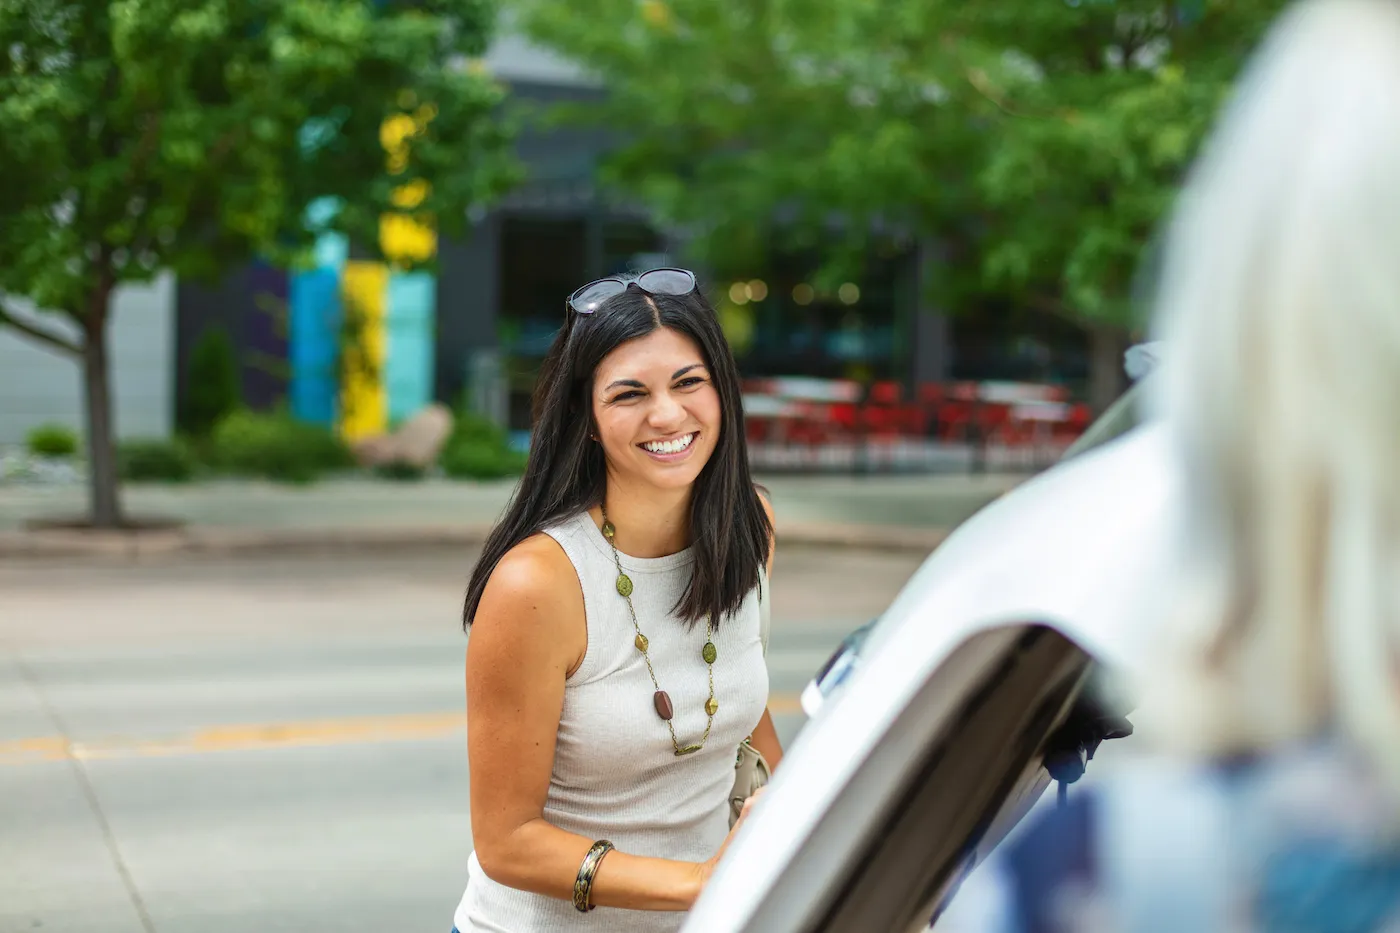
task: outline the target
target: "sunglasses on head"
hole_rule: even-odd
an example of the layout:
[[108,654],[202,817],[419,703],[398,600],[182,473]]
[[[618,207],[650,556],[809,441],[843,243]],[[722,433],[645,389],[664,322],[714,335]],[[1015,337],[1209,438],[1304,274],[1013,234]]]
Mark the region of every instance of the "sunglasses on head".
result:
[[589,283],[576,290],[568,299],[567,306],[577,314],[592,314],[606,301],[624,292],[629,286],[634,285],[648,295],[682,296],[690,294],[696,287],[695,275],[687,270],[676,268],[660,268],[647,271],[631,280],[616,276],[603,278]]

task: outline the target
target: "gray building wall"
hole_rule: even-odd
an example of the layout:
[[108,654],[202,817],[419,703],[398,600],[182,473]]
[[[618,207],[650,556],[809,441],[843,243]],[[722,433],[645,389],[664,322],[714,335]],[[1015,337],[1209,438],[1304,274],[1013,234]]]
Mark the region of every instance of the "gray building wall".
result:
[[[163,274],[151,284],[122,286],[114,293],[109,338],[113,386],[115,424],[118,438],[169,437],[173,422],[175,280],[171,274]],[[0,445],[22,444],[28,431],[43,423],[65,424],[82,433],[84,421],[80,362],[50,349],[6,327],[0,325]],[[44,316],[45,324],[60,323],[58,316]],[[16,300],[17,311],[24,313],[30,307]]]

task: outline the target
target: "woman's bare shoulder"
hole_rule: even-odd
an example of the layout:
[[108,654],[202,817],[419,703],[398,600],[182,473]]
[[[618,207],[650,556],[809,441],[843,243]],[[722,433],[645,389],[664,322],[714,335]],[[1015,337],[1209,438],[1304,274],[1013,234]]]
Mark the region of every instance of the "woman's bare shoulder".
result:
[[586,637],[582,591],[572,563],[556,540],[539,532],[511,548],[500,560],[490,574],[473,622],[473,634],[484,626],[488,629],[509,628],[513,638],[546,639],[570,648],[571,642]]

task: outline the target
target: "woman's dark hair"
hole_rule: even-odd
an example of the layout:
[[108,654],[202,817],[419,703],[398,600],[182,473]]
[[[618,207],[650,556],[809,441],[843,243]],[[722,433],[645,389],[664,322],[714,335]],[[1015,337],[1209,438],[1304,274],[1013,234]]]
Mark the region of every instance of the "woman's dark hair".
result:
[[566,322],[545,358],[534,395],[532,441],[525,473],[506,513],[491,532],[471,576],[463,609],[463,627],[471,624],[490,575],[505,554],[528,537],[602,501],[607,480],[602,445],[593,442],[592,385],[597,366],[614,348],[664,327],[691,338],[701,350],[720,401],[722,423],[713,453],[695,482],[691,504],[692,577],[674,610],[690,624],[710,616],[716,625],[736,611],[747,594],[759,584],[759,573],[769,557],[771,525],[752,481],[745,439],[738,370],[715,313],[698,289],[685,296],[649,295],[632,285],[587,316],[568,311]]

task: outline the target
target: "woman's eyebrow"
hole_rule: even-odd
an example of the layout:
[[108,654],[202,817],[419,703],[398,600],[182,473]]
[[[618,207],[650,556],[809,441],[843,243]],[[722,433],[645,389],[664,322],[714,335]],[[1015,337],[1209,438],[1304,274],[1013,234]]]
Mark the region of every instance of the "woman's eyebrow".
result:
[[[642,382],[632,379],[620,379],[608,384],[603,390],[605,393],[619,387],[638,388],[646,388]],[[671,378],[674,380],[693,370],[704,368],[705,364],[701,363],[693,363],[674,372]]]

